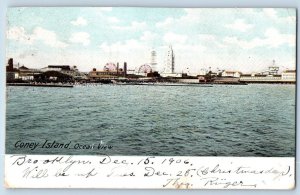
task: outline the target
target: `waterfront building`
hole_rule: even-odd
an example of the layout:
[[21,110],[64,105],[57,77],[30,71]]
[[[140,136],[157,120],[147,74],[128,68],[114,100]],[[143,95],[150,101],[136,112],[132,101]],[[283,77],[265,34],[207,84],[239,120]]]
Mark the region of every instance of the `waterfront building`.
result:
[[93,80],[106,79],[114,79],[120,77],[126,77],[127,75],[127,64],[128,63],[124,62],[123,70],[122,68],[119,68],[119,63],[117,63],[117,65],[112,64],[114,63],[108,63],[104,66],[104,70],[98,70],[95,68],[91,71],[89,72],[88,77]]
[[13,58],[10,58],[8,61],[7,65],[6,66],[6,78],[7,82],[10,82],[15,80],[19,78],[19,73],[17,69],[15,68],[14,67],[13,62]]
[[268,67],[268,69],[259,73],[256,74],[267,75],[280,75],[278,74],[279,68],[279,67],[275,65],[275,60],[273,60],[272,63],[272,65]]
[[278,74],[279,68],[275,66],[270,66],[267,71],[264,71],[259,73],[245,74],[241,75],[240,80],[241,82],[256,83],[295,83],[296,81],[296,70],[287,70],[283,71],[281,75]]
[[48,66],[41,69],[42,72],[53,71],[62,72],[60,73],[70,74],[71,72],[71,66],[69,65],[48,65]]
[[281,76],[282,75],[267,75],[257,74],[253,75],[249,74],[243,74],[242,76],[241,74],[240,80],[241,82],[258,83],[280,83],[282,81]]
[[19,73],[19,79],[20,79],[24,81],[30,81],[34,80],[36,74],[37,75],[38,75],[42,73],[41,69],[35,69],[27,68],[27,67],[23,65],[24,66],[22,66],[18,69]]
[[221,73],[222,77],[231,77],[238,78],[243,74],[241,72],[237,71],[224,71]]
[[63,83],[68,82],[72,82],[74,81],[74,77],[70,75],[62,73],[58,71],[47,71],[42,73],[34,75],[34,81],[39,82],[47,83],[54,82],[61,82]]
[[181,73],[161,73],[159,74],[163,77],[181,77],[184,75]]
[[91,79],[97,80],[98,79],[113,79],[124,76],[124,71],[121,69],[118,70],[120,71],[114,70],[115,71],[96,70],[96,68],[93,69],[93,70],[89,72],[88,77]]
[[296,82],[296,70],[286,70],[282,72],[282,79],[283,81],[292,82]]
[[78,70],[77,66],[76,65],[72,66],[68,65],[48,65],[48,67],[43,67],[45,68],[40,69],[40,72],[44,72],[53,71],[59,72],[73,77],[78,80],[87,79],[86,75]]

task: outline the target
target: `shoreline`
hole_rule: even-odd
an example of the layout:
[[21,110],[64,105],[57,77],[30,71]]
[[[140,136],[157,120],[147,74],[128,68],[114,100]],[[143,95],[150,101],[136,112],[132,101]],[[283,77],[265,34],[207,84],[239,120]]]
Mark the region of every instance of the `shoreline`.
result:
[[8,83],[5,85],[10,86],[24,86],[39,87],[61,87],[72,88],[73,86],[74,85],[66,84],[54,84],[48,83],[44,84],[38,83],[40,84],[30,83]]
[[75,86],[97,85],[111,85],[126,86],[130,85],[143,86],[172,86],[177,87],[175,86],[180,86],[185,87],[183,86],[196,87],[212,87],[215,85],[241,85],[262,84],[288,85],[296,85],[296,83],[290,82],[254,82],[226,83],[187,83],[167,82],[158,82],[154,83],[148,82],[124,82],[112,83],[92,82],[87,82],[85,83],[71,83],[73,84],[67,83],[6,83],[6,86],[18,86],[39,87],[52,87],[67,88],[71,88]]

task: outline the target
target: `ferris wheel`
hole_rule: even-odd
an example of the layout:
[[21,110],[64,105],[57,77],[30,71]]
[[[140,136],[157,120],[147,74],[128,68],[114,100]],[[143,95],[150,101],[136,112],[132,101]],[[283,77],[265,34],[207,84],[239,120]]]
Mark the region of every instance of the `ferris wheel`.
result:
[[151,73],[152,71],[152,69],[150,65],[148,64],[143,64],[145,65],[141,65],[138,70],[138,73]]
[[117,71],[117,67],[114,63],[110,62],[106,63],[104,67],[104,71]]

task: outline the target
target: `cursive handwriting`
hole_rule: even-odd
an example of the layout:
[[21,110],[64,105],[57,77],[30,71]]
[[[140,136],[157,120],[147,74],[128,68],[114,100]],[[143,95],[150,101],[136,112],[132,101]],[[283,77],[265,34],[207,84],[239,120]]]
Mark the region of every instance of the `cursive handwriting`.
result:
[[202,188],[210,188],[225,189],[229,188],[248,189],[262,188],[267,183],[287,181],[293,181],[294,174],[293,170],[292,163],[283,163],[279,165],[268,159],[254,159],[262,163],[251,163],[243,160],[231,162],[229,157],[226,161],[215,158],[208,163],[204,161],[207,158],[197,157],[159,157],[151,156],[141,157],[107,156],[62,156],[46,155],[42,156],[28,155],[12,155],[8,157],[9,169],[14,169],[14,173],[13,177],[20,177],[27,180],[46,180],[49,178],[74,178],[87,179],[91,178],[100,179],[112,179],[111,182],[118,177],[117,181],[129,182],[147,181],[145,186],[150,185],[151,181],[155,183],[156,187],[181,189]]

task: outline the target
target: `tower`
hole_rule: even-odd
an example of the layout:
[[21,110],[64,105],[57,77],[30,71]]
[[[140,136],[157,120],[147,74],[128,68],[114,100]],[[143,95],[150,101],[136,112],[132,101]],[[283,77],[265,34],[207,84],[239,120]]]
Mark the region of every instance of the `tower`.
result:
[[272,66],[267,67],[269,68],[268,74],[271,75],[277,75],[279,70],[279,67],[275,65],[275,60],[272,61]]
[[175,57],[174,52],[171,45],[170,45],[167,52],[166,60],[165,64],[164,73],[174,73],[175,63]]
[[151,51],[150,62],[151,67],[153,72],[157,71],[157,67],[156,56],[156,52],[153,48]]
[[127,62],[124,62],[124,66],[123,70],[124,72],[123,73],[124,75],[122,76],[126,77],[127,75]]

